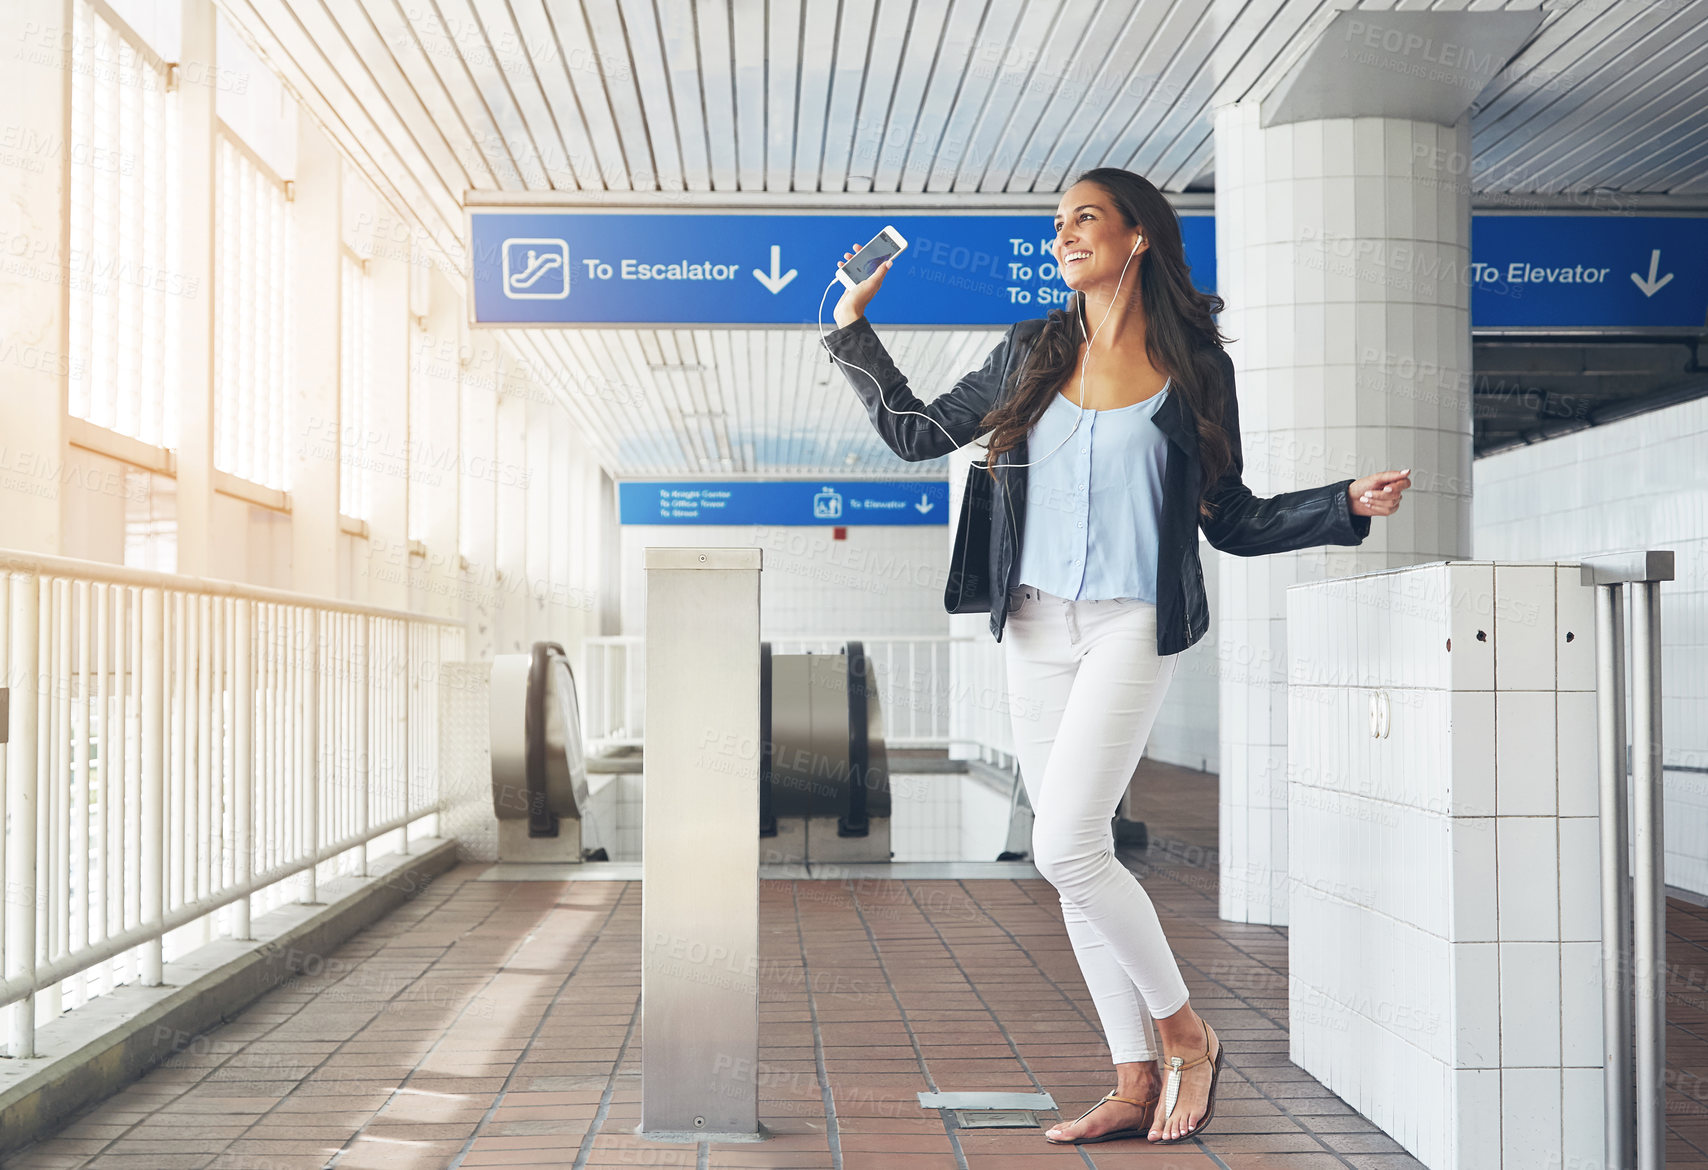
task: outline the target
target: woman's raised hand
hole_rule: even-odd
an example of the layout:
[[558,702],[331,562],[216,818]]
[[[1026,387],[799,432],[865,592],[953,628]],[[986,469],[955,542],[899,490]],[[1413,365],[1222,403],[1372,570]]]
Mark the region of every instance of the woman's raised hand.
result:
[[1393,514],[1398,508],[1403,490],[1411,485],[1408,469],[1397,471],[1393,470],[1379,472],[1353,481],[1348,488],[1351,510],[1354,515],[1365,516],[1385,516]]
[[[867,306],[880,289],[892,262],[887,260],[870,277],[851,288],[846,288],[834,309],[834,318],[837,327],[845,327],[864,315]],[[852,252],[844,252],[843,261],[849,261],[861,248],[857,244]]]

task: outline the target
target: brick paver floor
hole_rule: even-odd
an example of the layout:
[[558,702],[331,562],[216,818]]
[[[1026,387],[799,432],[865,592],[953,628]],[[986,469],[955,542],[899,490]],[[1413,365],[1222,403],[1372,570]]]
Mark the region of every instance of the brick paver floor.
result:
[[[1203,1138],[1167,1148],[1134,1141],[1075,1148],[1047,1146],[1037,1131],[961,1131],[916,1103],[920,1089],[1049,1091],[1071,1117],[1113,1085],[1107,1055],[1048,884],[1034,881],[763,882],[760,1113],[773,1138],[761,1144],[662,1145],[637,1138],[641,1045],[638,1010],[640,891],[636,883],[507,883],[474,881],[483,866],[464,864],[301,976],[46,1140],[6,1160],[6,1170],[134,1167],[140,1170],[293,1170],[472,1167],[701,1167],[875,1170],[1000,1170],[1051,1165],[1152,1170],[1404,1170],[1422,1165],[1287,1058],[1286,930],[1221,922],[1216,916],[1215,777],[1152,764],[1151,849],[1126,860],[1146,878],[1199,1009],[1218,1027],[1228,1050],[1215,1120]],[[1670,1003],[1669,1167],[1706,1166],[1708,909],[1672,903],[1668,954],[1677,975]]]

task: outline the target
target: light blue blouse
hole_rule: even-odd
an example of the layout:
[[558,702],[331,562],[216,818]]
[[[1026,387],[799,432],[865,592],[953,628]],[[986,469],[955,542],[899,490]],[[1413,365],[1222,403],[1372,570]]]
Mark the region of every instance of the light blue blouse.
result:
[[[1171,385],[1167,382],[1162,390],[1144,401],[1120,408],[1085,411],[1081,420],[1079,405],[1058,392],[1028,435],[1027,460],[1042,460],[1027,469],[1027,496],[1021,553],[1013,586],[1025,584],[1068,599],[1136,598],[1154,604],[1167,438],[1152,421]],[[1055,449],[1079,420],[1078,430],[1059,449]]]

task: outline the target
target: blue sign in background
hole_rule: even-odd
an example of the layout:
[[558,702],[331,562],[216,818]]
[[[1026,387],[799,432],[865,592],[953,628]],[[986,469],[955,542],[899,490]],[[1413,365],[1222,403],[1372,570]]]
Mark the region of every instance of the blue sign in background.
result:
[[1472,327],[1509,327],[1700,328],[1708,323],[1708,219],[1683,217],[1484,215],[1472,219]]
[[653,525],[926,525],[947,523],[948,485],[945,481],[626,481],[619,484],[619,519],[622,524]]
[[[885,325],[998,326],[1038,315],[1063,302],[1069,292],[1053,270],[1051,216],[744,214],[473,211],[471,275],[477,324],[682,324],[798,325],[817,321],[820,299],[843,252],[890,222],[910,241],[883,292],[878,317]],[[1473,328],[1700,328],[1708,323],[1708,219],[1664,216],[1483,214],[1472,217],[1471,272],[1409,273],[1398,255],[1359,261],[1371,280],[1410,276],[1470,280]],[[1214,218],[1187,214],[1181,218],[1187,256],[1198,288],[1215,290]],[[823,302],[826,328],[841,285],[835,285]]]
[[[471,211],[471,267],[476,324],[708,324],[797,325],[817,321],[821,296],[826,327],[843,288],[839,282],[824,295],[843,254],[892,224],[908,242],[882,292],[882,321],[895,325],[1006,325],[1063,304],[1070,291],[1054,272],[1052,214],[1014,216],[939,215],[633,214]],[[1214,229],[1209,216],[1184,216],[1182,220],[1188,262],[1198,287],[1211,291],[1215,278]]]

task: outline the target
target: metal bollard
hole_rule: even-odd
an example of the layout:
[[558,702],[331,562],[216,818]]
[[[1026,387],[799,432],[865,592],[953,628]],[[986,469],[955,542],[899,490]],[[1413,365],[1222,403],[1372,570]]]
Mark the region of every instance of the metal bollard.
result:
[[645,549],[647,630],[642,912],[642,1134],[655,1140],[688,1140],[715,1135],[724,1139],[757,1137],[758,995],[759,594],[761,550],[754,548],[649,548]]
[[[1659,582],[1674,579],[1674,553],[1669,550],[1639,550],[1599,555],[1583,560],[1581,583],[1596,586],[1603,969],[1606,1170],[1663,1170],[1665,1154],[1664,1072],[1665,1066],[1665,1001],[1661,983],[1665,967],[1665,922]],[[1629,592],[1631,621],[1630,790],[1627,794],[1625,743],[1626,719],[1624,595]],[[1635,834],[1627,873],[1627,820]]]

